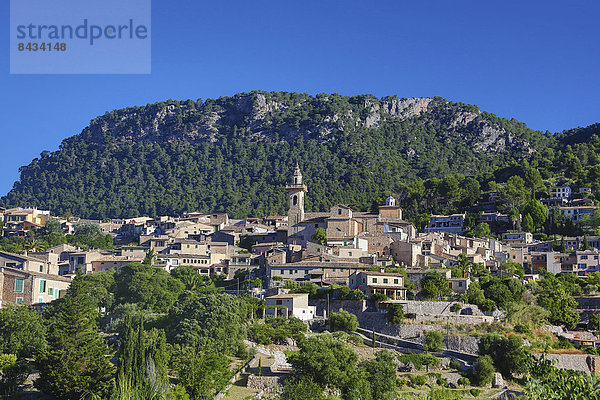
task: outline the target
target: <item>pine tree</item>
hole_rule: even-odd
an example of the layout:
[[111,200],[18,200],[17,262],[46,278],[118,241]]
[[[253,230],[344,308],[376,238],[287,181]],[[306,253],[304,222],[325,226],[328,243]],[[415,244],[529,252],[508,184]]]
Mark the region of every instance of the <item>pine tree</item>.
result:
[[114,371],[109,361],[109,350],[98,332],[97,327],[98,312],[95,304],[89,293],[89,285],[79,274],[73,281],[65,297],[52,303],[45,315],[48,320],[48,349],[37,359],[37,366],[40,372],[40,377],[36,382],[36,386],[45,393],[53,395],[60,399],[75,400],[90,396],[105,398],[110,394],[114,383]]

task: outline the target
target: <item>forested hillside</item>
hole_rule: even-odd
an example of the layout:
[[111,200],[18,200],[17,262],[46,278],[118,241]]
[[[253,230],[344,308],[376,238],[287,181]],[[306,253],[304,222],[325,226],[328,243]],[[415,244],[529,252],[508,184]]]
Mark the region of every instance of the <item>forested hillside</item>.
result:
[[[425,211],[439,212],[465,205],[465,191],[473,190],[466,204],[492,181],[504,182],[513,174],[524,174],[531,167],[538,168],[546,180],[556,174],[590,185],[598,180],[594,174],[600,175],[598,125],[554,135],[531,130],[518,121],[499,118],[472,105],[453,103],[441,98],[378,98],[368,95],[350,97],[334,94],[310,95],[284,92],[252,92],[216,99],[159,102],[155,104],[112,111],[94,119],[81,133],[64,140],[57,152],[44,152],[27,166],[22,167],[20,179],[1,202],[4,206],[36,206],[60,214],[69,213],[91,218],[120,217],[165,214],[177,215],[185,211],[224,211],[235,217],[286,213],[285,186],[297,161],[301,165],[308,187],[307,210],[325,210],[337,202],[348,203],[366,210],[391,193],[396,194],[412,216]],[[456,181],[459,193],[452,193]]]

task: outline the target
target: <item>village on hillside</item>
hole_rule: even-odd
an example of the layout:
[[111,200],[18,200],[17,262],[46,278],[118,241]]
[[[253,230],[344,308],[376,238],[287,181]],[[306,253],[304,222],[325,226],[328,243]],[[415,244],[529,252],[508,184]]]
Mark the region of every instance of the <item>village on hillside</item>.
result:
[[[20,254],[0,250],[0,308],[15,305],[31,306],[41,310],[64,295],[77,274],[95,274],[140,264],[171,272],[184,266],[198,274],[193,287],[211,281],[220,291],[234,295],[249,295],[262,301],[265,316],[297,318],[315,330],[333,329],[331,317],[347,312],[356,317],[355,334],[377,346],[399,349],[427,350],[433,331],[440,332],[440,344],[430,348],[443,359],[471,367],[481,350],[481,338],[495,322],[505,321],[534,349],[544,348],[559,368],[574,369],[590,374],[600,372],[600,359],[598,355],[600,296],[596,296],[600,282],[600,236],[588,235],[537,240],[531,232],[514,230],[515,220],[495,209],[493,192],[481,200],[478,226],[485,235],[474,237],[463,235],[467,212],[449,215],[431,215],[425,228],[419,231],[414,224],[403,219],[403,210],[392,195],[373,212],[359,212],[344,204],[333,205],[329,212],[305,212],[305,196],[309,189],[297,164],[285,189],[289,200],[288,215],[259,218],[232,219],[225,213],[187,213],[181,216],[140,217],[98,221],[54,215],[47,211],[30,208],[0,209],[3,238],[23,237],[29,248]],[[259,348],[259,357],[249,366],[245,384],[255,392],[269,393],[290,367],[282,351],[253,344]],[[552,188],[542,202],[578,224],[586,224],[598,209],[581,188],[577,193],[567,186]],[[106,249],[65,243],[40,249],[32,233],[54,224],[66,235],[90,229],[110,242]],[[564,284],[583,278],[588,284],[566,295],[577,304],[559,298],[547,301],[545,310],[527,298],[542,278],[559,273]],[[489,386],[512,392],[498,372]],[[398,366],[410,373],[418,370],[413,360]],[[457,388],[460,374],[444,376]],[[511,295],[524,306],[510,310]],[[265,366],[271,373],[262,374]]]

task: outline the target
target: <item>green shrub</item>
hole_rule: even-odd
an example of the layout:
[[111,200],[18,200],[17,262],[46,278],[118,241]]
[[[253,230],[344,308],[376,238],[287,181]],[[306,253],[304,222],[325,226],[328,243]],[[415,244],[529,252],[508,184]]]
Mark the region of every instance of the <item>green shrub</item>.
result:
[[470,385],[470,381],[469,379],[465,377],[462,377],[458,379],[457,383],[461,386],[468,386]]
[[483,335],[479,342],[479,355],[489,355],[493,361],[494,368],[506,378],[509,378],[515,374],[525,373],[531,356],[529,352],[523,346],[523,340],[516,336],[507,337],[494,333]]
[[169,394],[170,394],[172,400],[189,400],[189,396],[183,386],[179,384],[178,384],[172,388]]
[[457,370],[461,368],[461,363],[454,359],[451,359],[449,365],[450,368],[453,369],[457,369]]
[[528,326],[520,324],[514,326],[514,331],[518,333],[527,334],[531,334],[531,330]]
[[488,312],[493,312],[497,308],[496,304],[493,300],[489,299],[483,299],[478,305],[481,310],[481,311]]
[[387,313],[387,317],[388,321],[392,324],[401,324],[405,317],[404,314],[403,305],[401,304],[393,304],[388,307]]
[[443,335],[440,331],[432,330],[425,333],[425,340],[423,344],[423,348],[427,351],[432,352],[436,352],[440,351],[443,347]]
[[268,345],[272,343],[284,344],[286,338],[293,338],[307,331],[307,326],[299,319],[293,317],[286,319],[287,318],[267,316],[265,323],[259,323],[257,322],[249,326],[247,330],[247,334],[249,339],[259,344]]
[[382,293],[373,293],[370,298],[370,300],[379,302],[381,301],[385,301],[389,300],[389,297]]
[[493,376],[495,371],[492,359],[489,355],[479,356],[473,367],[473,382],[479,386],[486,386],[492,382]]
[[473,388],[469,390],[469,393],[474,397],[479,397],[482,392],[482,390],[480,389]]
[[407,353],[399,356],[398,359],[401,362],[405,364],[412,363],[417,370],[422,370],[423,366],[434,366],[439,365],[440,360],[432,354],[426,353]]
[[588,354],[596,355],[600,355],[597,349],[593,347],[586,347],[584,351]]
[[17,356],[14,354],[1,354],[0,352],[0,372],[1,372],[7,367],[9,367],[17,363]]
[[410,380],[412,385],[415,386],[422,386],[426,384],[427,382],[427,377],[424,375],[411,375]]
[[338,313],[333,312],[330,316],[329,321],[330,328],[332,331],[341,330],[349,332],[356,331],[358,327],[358,321],[356,315],[350,313],[342,309],[340,309]]
[[0,398],[6,398],[2,396],[10,396],[16,394],[19,386],[23,384],[31,372],[32,370],[30,366],[24,362],[18,362],[10,365],[5,365],[2,371],[0,382]]
[[559,337],[557,342],[551,346],[555,349],[568,349],[576,347],[573,344],[570,340],[563,337]]
[[451,311],[453,312],[457,312],[461,310],[462,308],[461,304],[459,303],[454,303],[451,307]]
[[357,335],[351,334],[349,334],[348,337],[348,341],[356,345],[363,345],[364,343],[363,338]]

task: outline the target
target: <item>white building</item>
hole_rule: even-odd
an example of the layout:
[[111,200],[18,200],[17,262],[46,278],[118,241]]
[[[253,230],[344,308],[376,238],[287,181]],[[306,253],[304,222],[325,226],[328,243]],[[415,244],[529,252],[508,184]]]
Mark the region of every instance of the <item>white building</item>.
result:
[[291,294],[279,294],[272,296],[266,298],[266,309],[265,311],[266,315],[277,316],[285,316],[287,317],[292,316],[305,321],[314,319],[316,312],[316,307],[308,305],[308,293],[299,293]]
[[572,198],[572,191],[570,187],[568,186],[552,186],[550,189],[550,198],[557,198],[569,200]]

